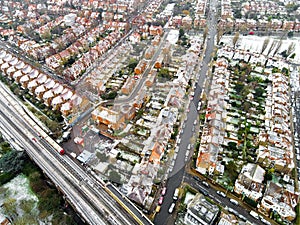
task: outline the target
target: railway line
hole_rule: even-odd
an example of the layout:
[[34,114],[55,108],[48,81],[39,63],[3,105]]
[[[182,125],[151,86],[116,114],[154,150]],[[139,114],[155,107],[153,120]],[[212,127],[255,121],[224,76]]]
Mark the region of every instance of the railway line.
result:
[[[62,190],[76,210],[80,212],[82,217],[90,224],[138,224],[144,224],[138,218],[128,213],[128,210],[124,210],[123,206],[113,198],[105,189],[105,185],[89,175],[77,164],[73,160],[66,156],[62,156],[65,151],[49,137],[38,125],[31,122],[29,117],[22,108],[4,89],[0,89],[2,97],[0,115],[5,127],[10,127],[10,130],[19,135],[20,142],[25,150],[26,149],[30,157],[36,161],[37,163],[53,181]],[[7,117],[7,114],[12,115]],[[83,215],[83,213],[89,215]]]

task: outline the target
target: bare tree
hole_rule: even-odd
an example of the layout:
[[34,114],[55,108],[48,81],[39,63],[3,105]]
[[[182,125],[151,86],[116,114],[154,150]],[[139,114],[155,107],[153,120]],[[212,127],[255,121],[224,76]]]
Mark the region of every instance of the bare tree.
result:
[[266,38],[263,43],[261,51],[261,54],[265,51],[270,41],[270,39],[268,38]]
[[206,26],[203,33],[203,42],[205,42],[208,32],[208,27]]
[[267,52],[267,56],[269,56],[269,55],[274,49],[277,44],[277,42],[273,40],[270,46],[270,47]]
[[282,45],[282,40],[278,41],[277,42],[276,40],[277,44],[273,53],[273,56],[277,54],[280,49]]
[[224,33],[224,31],[223,24],[222,26],[219,22],[217,29],[217,32],[216,39],[218,45]]
[[288,47],[287,51],[286,54],[287,52],[287,57],[291,55],[295,50],[295,47],[296,45],[293,41]]
[[232,42],[233,40],[233,47],[236,48],[236,45],[239,39],[239,34],[240,36],[239,32],[236,32],[234,36]]

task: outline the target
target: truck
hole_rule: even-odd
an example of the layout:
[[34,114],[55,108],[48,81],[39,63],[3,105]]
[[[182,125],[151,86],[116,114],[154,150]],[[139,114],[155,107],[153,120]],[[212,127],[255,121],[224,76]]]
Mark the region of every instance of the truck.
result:
[[176,188],[174,192],[173,199],[174,200],[176,201],[178,199],[179,193],[179,188]]

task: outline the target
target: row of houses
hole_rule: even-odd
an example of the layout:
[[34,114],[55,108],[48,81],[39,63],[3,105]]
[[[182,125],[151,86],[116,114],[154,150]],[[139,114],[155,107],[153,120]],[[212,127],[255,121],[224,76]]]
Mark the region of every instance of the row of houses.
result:
[[226,118],[227,114],[226,110],[227,106],[226,97],[229,86],[229,76],[230,74],[227,68],[229,66],[227,60],[219,58],[215,63],[216,65],[215,71],[213,77],[210,91],[207,98],[207,107],[205,119],[205,125],[203,129],[196,164],[198,171],[203,174],[206,174],[207,172],[212,173],[216,170],[216,172],[222,173],[224,170],[224,166],[219,163],[218,158],[218,154],[222,149],[221,145],[223,144],[224,140],[226,124]]
[[0,68],[3,75],[8,76],[9,79],[13,79],[16,83],[20,84],[24,89],[28,89],[30,94],[34,96],[38,99],[45,103],[47,106],[51,107],[55,110],[60,110],[64,116],[68,115],[72,112],[72,108],[75,107],[81,103],[81,98],[75,94],[73,90],[62,84],[30,65],[25,63],[21,60],[5,50],[0,50]]
[[[261,166],[266,167],[273,165],[275,170],[281,173],[290,174],[294,166],[294,154],[292,138],[292,134],[290,128],[290,109],[288,88],[289,82],[287,76],[281,73],[272,73],[271,69],[276,65],[280,69],[289,67],[284,63],[278,63],[277,59],[271,58],[247,51],[241,50],[234,50],[226,46],[218,52],[219,59],[215,62],[217,64],[208,98],[205,126],[204,125],[197,161],[197,170],[201,173],[222,173],[224,170],[217,157],[223,150],[221,144],[227,145],[230,140],[239,143],[234,129],[230,129],[230,126],[226,123],[229,115],[226,111],[226,106],[227,92],[230,88],[229,81],[228,61],[221,56],[240,61],[241,60],[254,63],[259,63],[268,67],[264,72],[270,81],[266,89],[265,112],[263,116],[264,123],[263,128],[259,130],[257,137],[259,145],[256,161],[257,164],[248,164],[243,167],[235,183],[234,191],[238,194],[260,202],[260,210],[268,215],[275,207],[277,213],[284,219],[292,221],[296,215],[294,209],[298,201],[298,197],[299,193],[295,192],[294,186],[289,184],[282,186],[281,184],[268,181],[265,193],[263,191],[265,187],[263,183],[265,171]],[[269,190],[276,187],[278,189],[277,194]],[[261,67],[255,69],[258,73],[263,71]],[[230,136],[226,135],[225,131],[230,132]]]
[[288,77],[280,73],[273,73],[275,74],[270,74],[269,79],[273,82],[267,88],[267,94],[265,110],[266,111],[265,120],[265,131],[260,132],[259,137],[261,143],[268,143],[268,146],[260,145],[258,154],[257,161],[266,165],[274,164],[274,168],[280,172],[289,173],[295,167],[294,160],[294,152],[293,145],[292,132],[290,126],[290,110],[291,106],[289,102],[289,94],[288,90],[289,84]]

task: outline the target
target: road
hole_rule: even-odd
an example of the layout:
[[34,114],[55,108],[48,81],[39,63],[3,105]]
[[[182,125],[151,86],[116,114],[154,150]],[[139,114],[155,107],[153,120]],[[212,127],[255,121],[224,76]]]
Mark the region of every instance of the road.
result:
[[[195,82],[194,97],[189,104],[185,122],[180,136],[180,141],[179,148],[173,169],[169,176],[166,184],[167,188],[167,193],[163,203],[161,207],[161,211],[156,216],[154,220],[154,224],[159,225],[174,224],[174,218],[168,213],[168,209],[172,202],[173,202],[172,197],[175,190],[178,186],[180,186],[183,180],[183,176],[185,173],[185,168],[190,157],[192,156],[194,148],[192,146],[189,154],[187,151],[188,144],[192,144],[191,141],[193,137],[198,134],[193,131],[194,121],[198,121],[198,114],[197,107],[200,100],[200,95],[206,79],[209,68],[209,64],[211,61],[211,56],[213,52],[214,48],[214,41],[216,33],[216,19],[214,13],[211,13],[208,18],[208,26],[209,30],[206,42],[205,53],[204,51],[202,62],[199,66],[200,71]],[[217,4],[215,0],[212,0],[210,7],[214,8]],[[188,155],[187,159],[186,156],[187,153]]]
[[157,59],[161,52],[162,45],[164,44],[166,39],[168,35],[170,30],[168,28],[164,33],[163,38],[162,38],[158,47],[151,59],[151,60],[147,66],[147,67],[138,81],[138,83],[130,94],[130,95],[125,98],[119,99],[114,100],[114,104],[117,104],[129,102],[133,100],[137,95],[140,90],[143,86],[150,71],[153,67]]
[[144,218],[142,213],[136,215],[114,195],[108,189],[105,184],[101,183],[85,171],[80,166],[67,156],[61,156],[47,141],[42,138],[28,125],[28,121],[24,119],[25,117],[21,107],[17,104],[11,96],[1,89],[0,104],[0,115],[2,126],[8,130],[15,140],[22,144],[23,149],[25,149],[28,154],[41,168],[47,175],[59,188],[66,196],[68,200],[75,209],[88,224],[129,224],[152,224]]
[[190,186],[197,190],[202,189],[206,190],[208,194],[208,197],[213,200],[217,203],[221,205],[228,211],[234,214],[245,221],[248,221],[252,223],[250,224],[264,225],[261,221],[256,219],[249,214],[250,208],[245,210],[245,206],[247,207],[246,205],[242,206],[233,204],[229,199],[232,198],[239,200],[229,193],[227,193],[227,197],[223,197],[217,194],[217,192],[216,187],[213,187],[213,184],[209,183],[210,187],[206,187],[206,186],[202,184],[200,180],[196,180],[193,176],[186,174],[185,174],[184,178],[184,182],[189,183]]

